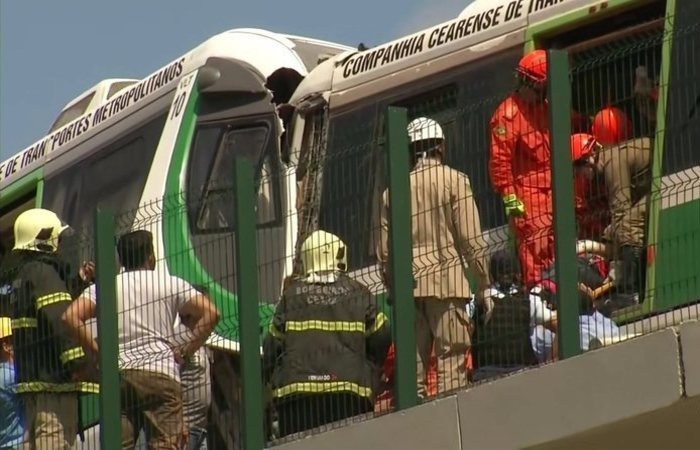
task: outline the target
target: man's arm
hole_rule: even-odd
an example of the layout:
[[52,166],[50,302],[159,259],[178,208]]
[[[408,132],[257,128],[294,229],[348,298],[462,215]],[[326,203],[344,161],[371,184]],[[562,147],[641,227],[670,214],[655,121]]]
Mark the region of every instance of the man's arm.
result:
[[203,294],[197,293],[180,307],[179,315],[191,317],[190,329],[191,333],[189,341],[180,347],[180,356],[183,360],[192,356],[204,344],[216,325],[220,316],[214,304]]
[[96,356],[99,350],[97,342],[92,333],[91,327],[86,324],[87,320],[96,317],[96,305],[94,301],[82,294],[66,309],[61,318],[68,331],[78,342],[83,349],[90,352]]
[[455,241],[462,256],[466,259],[470,270],[476,278],[479,293],[489,288],[490,280],[486,255],[487,245],[482,234],[479,211],[475,201],[469,180],[466,175],[458,174],[453,180],[450,193],[452,209],[452,219],[456,233]]
[[389,237],[388,204],[388,191],[385,190],[382,195],[380,211],[379,235],[376,244],[376,255],[381,268],[381,273],[384,284],[388,287],[389,285],[389,281],[387,272],[389,253],[389,245],[388,241]]
[[501,116],[499,107],[490,122],[491,131],[490,140],[490,148],[489,171],[491,182],[495,190],[503,197],[515,194],[512,166],[513,153],[517,142],[517,137],[513,132],[511,123]]

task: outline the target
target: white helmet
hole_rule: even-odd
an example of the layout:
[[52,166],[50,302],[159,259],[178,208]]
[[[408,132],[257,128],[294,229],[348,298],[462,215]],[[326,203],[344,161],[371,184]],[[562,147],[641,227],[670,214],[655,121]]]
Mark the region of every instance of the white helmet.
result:
[[318,230],[309,235],[301,246],[301,258],[305,274],[308,275],[314,273],[338,271],[345,271],[347,267],[347,263],[346,246],[339,237],[335,235],[322,230]]
[[14,224],[15,250],[28,250],[48,252],[56,252],[58,244],[58,238],[61,232],[66,228],[56,214],[48,210],[39,208],[34,208],[23,212],[17,217]]
[[443,131],[439,124],[435,120],[425,117],[419,117],[410,122],[407,128],[410,143],[428,139],[444,139]]

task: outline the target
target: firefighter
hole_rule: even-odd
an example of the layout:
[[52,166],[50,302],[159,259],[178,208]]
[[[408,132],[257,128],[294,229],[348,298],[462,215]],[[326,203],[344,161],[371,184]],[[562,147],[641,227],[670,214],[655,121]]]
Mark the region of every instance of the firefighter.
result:
[[651,140],[647,138],[632,139],[613,146],[602,147],[593,135],[585,135],[572,140],[572,151],[580,155],[578,159],[591,167],[603,176],[608,195],[611,220],[609,234],[613,244],[613,254],[621,260],[621,273],[616,274],[616,299],[620,306],[638,303],[641,299],[645,275],[645,257],[644,250],[647,201],[651,185]]
[[279,437],[306,430],[349,417],[372,411],[379,382],[380,367],[384,360],[391,340],[389,325],[386,316],[377,310],[373,296],[366,287],[346,275],[347,260],[346,245],[335,235],[320,230],[312,233],[303,243],[300,250],[304,276],[292,280],[284,291],[264,342],[264,375],[271,383],[273,402],[278,415]]
[[94,385],[78,381],[86,359],[83,350],[70,339],[59,318],[72,301],[67,284],[59,270],[61,264],[56,253],[60,233],[65,228],[58,217],[51,211],[39,208],[27,210],[18,216],[14,225],[15,244],[13,249],[3,262],[0,272],[4,286],[9,286],[17,379],[17,392],[21,395],[24,406],[25,440],[32,449],[69,449],[73,447],[78,430],[78,396],[80,392],[96,393]]
[[553,262],[553,243],[549,129],[546,96],[547,64],[545,50],[537,50],[525,55],[518,64],[516,72],[520,88],[498,106],[490,121],[491,139],[489,169],[492,186],[502,197],[507,217],[512,220],[524,282],[531,287],[540,279],[542,271]]
[[[438,394],[467,386],[467,373],[465,356],[471,344],[470,334],[472,326],[466,307],[473,297],[466,273],[472,273],[477,288],[476,297],[490,312],[492,304],[485,294],[488,290],[489,280],[486,252],[487,246],[482,235],[479,212],[467,176],[443,163],[445,145],[443,132],[439,124],[431,118],[419,117],[412,121],[407,128],[413,167],[410,173],[410,186],[414,293],[416,312],[417,372],[418,396],[427,397],[427,377],[432,351],[437,358]],[[384,191],[382,198],[380,235],[377,255],[385,273],[390,257],[388,243],[388,221],[389,205],[388,192]]]

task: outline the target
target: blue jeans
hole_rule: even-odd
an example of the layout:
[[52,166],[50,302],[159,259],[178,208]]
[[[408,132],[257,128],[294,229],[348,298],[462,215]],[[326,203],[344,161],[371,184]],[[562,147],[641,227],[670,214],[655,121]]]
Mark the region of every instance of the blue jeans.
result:
[[207,434],[207,430],[203,428],[197,427],[191,427],[189,433],[188,446],[188,450],[207,450],[207,439],[206,441]]

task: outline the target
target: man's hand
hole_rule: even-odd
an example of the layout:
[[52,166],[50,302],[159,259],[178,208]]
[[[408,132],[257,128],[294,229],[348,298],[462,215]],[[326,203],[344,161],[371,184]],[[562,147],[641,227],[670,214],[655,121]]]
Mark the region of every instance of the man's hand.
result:
[[648,76],[647,68],[644,66],[638,66],[635,71],[635,75],[634,94],[643,97],[647,97],[651,95],[653,91],[653,84],[652,80]]
[[492,316],[495,305],[493,299],[490,294],[490,289],[485,289],[477,293],[476,300],[482,311],[484,319],[483,323],[486,324],[489,322]]
[[525,214],[525,207],[522,201],[514,194],[510,194],[504,197],[503,196],[503,201],[505,209],[506,216],[521,216]]
[[79,270],[79,274],[81,279],[86,282],[93,282],[95,278],[95,264],[92,260],[88,262],[83,262]]

